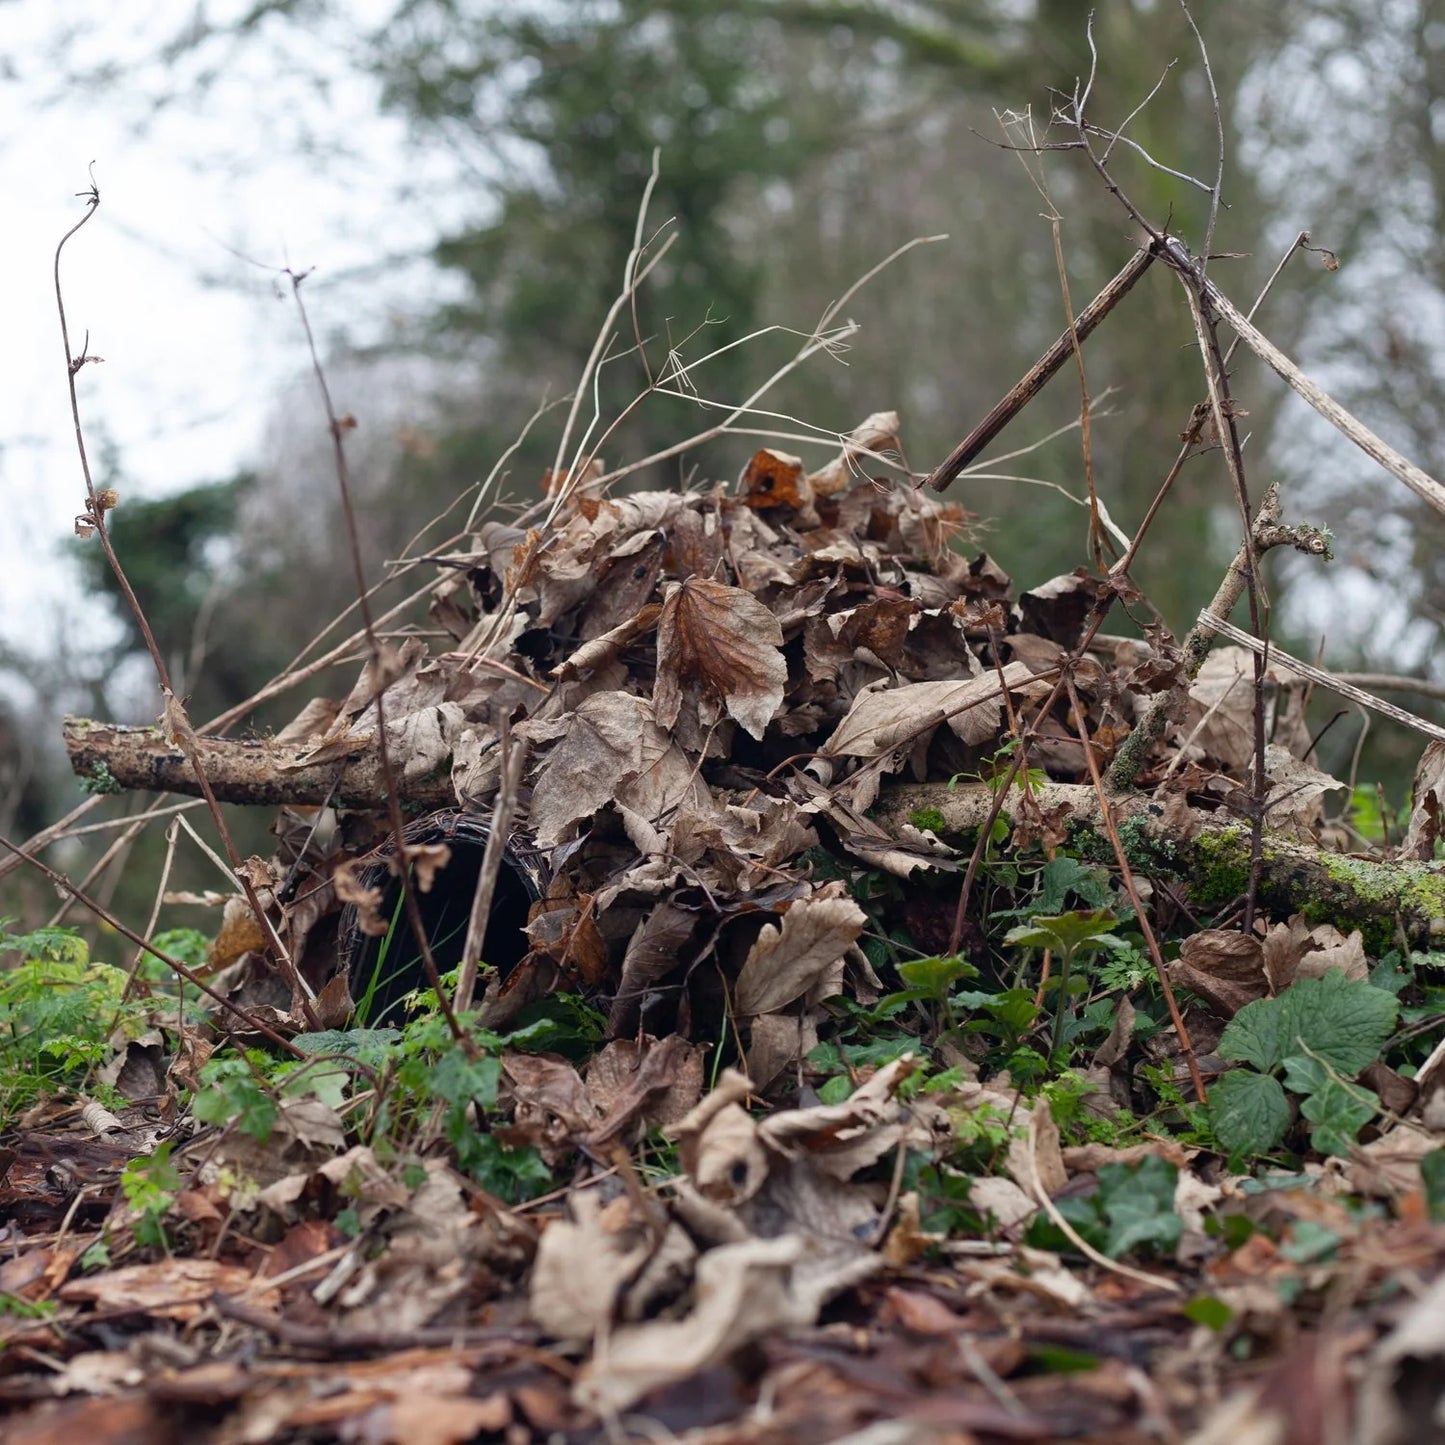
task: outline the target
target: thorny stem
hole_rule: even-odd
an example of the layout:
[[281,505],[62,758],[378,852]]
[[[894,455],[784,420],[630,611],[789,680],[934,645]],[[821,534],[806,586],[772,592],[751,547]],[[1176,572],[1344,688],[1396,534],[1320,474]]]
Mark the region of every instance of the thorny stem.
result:
[[291,988],[292,1008],[299,1007],[309,1026],[319,1030],[321,1026],[311,1002],[310,993],[275,930],[253,884],[248,877],[198,753],[195,736],[181,701],[175,697],[167,668],[144,611],[119,560],[109,536],[106,515],[114,499],[97,494],[88,458],[78,400],[77,374],[91,357],[86,349],[77,357],[71,350],[60,272],[61,255],[68,241],[93,217],[101,201],[98,189],[93,180],[89,191],[78,193],[86,200],[86,214],[61,238],[55,250],[53,270],[56,299],[65,357],[70,406],[87,498],[87,510],[77,521],[78,532],[94,531],[128,607],[133,615],[155,669],[164,703],[163,730],[185,752],[229,860],[230,866],[264,935],[267,955]]

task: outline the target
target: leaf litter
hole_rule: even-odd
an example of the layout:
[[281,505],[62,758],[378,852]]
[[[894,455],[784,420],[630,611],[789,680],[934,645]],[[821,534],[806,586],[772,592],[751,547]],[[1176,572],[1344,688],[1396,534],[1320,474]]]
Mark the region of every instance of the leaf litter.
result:
[[[1125,859],[1157,924],[1174,927],[1166,975],[1183,998],[1191,1045],[1170,1024],[1134,906],[1082,798],[1156,694],[1169,696],[1172,721],[1145,762],[1138,789],[1180,842],[1238,831],[1253,758],[1253,664],[1241,649],[1219,648],[1191,681],[1162,628],[1137,641],[1094,637],[1118,591],[1078,572],[1013,596],[958,505],[864,475],[868,456],[897,444],[897,416],[878,413],[820,470],[766,449],[728,486],[608,498],[572,485],[540,527],[487,521],[439,565],[430,606],[445,643],[402,638],[341,702],[315,699],[286,733],[295,769],[374,755],[383,715],[399,788],[432,814],[406,849],[443,971],[459,965],[481,848],[512,749],[527,750],[503,875],[522,910],[510,958],[493,964],[460,1033],[401,995],[429,984],[400,916],[394,859],[375,811],[343,810],[326,845],[297,847],[283,814],[280,853],[249,872],[331,1028],[309,1034],[264,964],[256,921],[233,899],[209,966],[217,987],[294,1043],[300,1059],[267,1054],[214,1009],[140,1008],[148,1031],[108,1042],[107,1100],[38,1100],[5,1145],[0,1382],[12,1440],[574,1441],[671,1436],[702,1441],[1425,1440],[1438,1428],[1445,1227],[1445,1093],[1397,1038],[1427,1054],[1442,1006],[1427,937],[1392,941],[1300,914],[1278,888],[1252,933],[1228,916],[1234,893],[1146,848]],[[1273,835],[1314,843],[1333,780],[1308,764],[1303,685],[1283,669],[1268,678],[1279,717],[1259,807]],[[1431,745],[1402,857],[1433,859],[1440,822],[1438,745]],[[355,960],[384,957],[400,979],[370,1018],[348,1018],[367,990]],[[867,816],[906,783],[931,786],[930,805]]]

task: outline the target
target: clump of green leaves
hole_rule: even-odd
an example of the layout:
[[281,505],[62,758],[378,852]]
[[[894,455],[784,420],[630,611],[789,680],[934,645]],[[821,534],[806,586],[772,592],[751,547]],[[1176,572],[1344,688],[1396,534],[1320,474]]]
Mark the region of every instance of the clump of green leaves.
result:
[[505,1035],[480,1027],[474,1013],[459,1016],[466,1042],[454,1038],[430,990],[421,990],[409,1000],[413,1015],[402,1028],[332,1030],[298,1037],[295,1044],[313,1058],[276,1060],[259,1050],[212,1059],[202,1072],[202,1087],[192,1107],[203,1122],[232,1125],[264,1143],[272,1136],[287,1096],[313,1095],[338,1111],[345,1110],[359,1137],[384,1158],[401,1161],[418,1156],[439,1133],[451,1147],[460,1168],[474,1176],[488,1191],[513,1203],[553,1187],[552,1173],[534,1147],[509,1148],[494,1134],[504,1049],[575,1049],[602,1030],[604,1022],[584,1001],[564,994],[541,1002],[517,1028]]
[[1075,961],[1102,948],[1124,945],[1124,940],[1112,931],[1118,919],[1107,907],[1091,910],[1076,910],[1053,915],[1034,915],[1028,924],[1011,929],[1003,941],[1010,946],[1049,949],[1057,955],[1059,968],[1046,986],[1056,992],[1051,1052],[1056,1054],[1063,1040],[1065,1018],[1069,1012],[1070,992],[1081,992],[1086,986],[1086,980],[1074,976]]
[[141,1027],[143,1011],[139,1005],[121,1005],[127,979],[123,971],[91,960],[84,940],[72,930],[47,928],[20,935],[8,933],[0,919],[0,953],[19,953],[21,962],[0,970],[0,1039],[4,1039],[4,1064],[0,1071],[0,1124],[44,1095],[79,1086],[92,1068],[104,1060],[111,1031],[117,1027]]
[[1223,1032],[1218,1051],[1222,1057],[1253,1066],[1229,1071],[1210,1091],[1209,1112],[1218,1141],[1236,1160],[1269,1152],[1282,1141],[1292,1121],[1289,1093],[1299,1097],[1299,1112],[1310,1123],[1313,1146],[1326,1154],[1346,1155],[1360,1130],[1380,1109],[1378,1096],[1350,1080],[1375,1060],[1394,1026],[1399,1007],[1396,997],[1364,980],[1350,981],[1337,968],[1319,979],[1300,979],[1278,997],[1258,1000],[1243,1007]]
[[[1135,1165],[1107,1164],[1097,1170],[1098,1189],[1089,1196],[1066,1197],[1056,1202],[1060,1213],[1084,1241],[1115,1259],[1134,1252],[1170,1252],[1182,1236],[1182,1221],[1173,1206],[1179,1170],[1163,1158],[1152,1154]],[[1067,1252],[1074,1248],[1072,1240],[1042,1211],[1030,1224],[1025,1238],[1035,1246]]]
[[179,1172],[171,1161],[172,1141],[166,1140],[151,1155],[135,1158],[128,1162],[122,1171],[120,1184],[127,1203],[139,1216],[135,1228],[136,1241],[143,1246],[165,1247],[167,1243],[164,1221],[183,1185]]

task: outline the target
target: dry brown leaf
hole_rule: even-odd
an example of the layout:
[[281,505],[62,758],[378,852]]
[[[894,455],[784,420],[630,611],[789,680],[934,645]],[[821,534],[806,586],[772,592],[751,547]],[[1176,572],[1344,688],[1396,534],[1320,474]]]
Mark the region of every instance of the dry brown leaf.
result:
[[1069,1180],[1061,1152],[1059,1131],[1047,1099],[1040,1096],[1029,1111],[1020,1110],[1014,1121],[1016,1126],[1028,1124],[1032,1120],[1034,1126],[1021,1133],[1016,1131],[1010,1143],[1006,1159],[1006,1169],[1011,1178],[1023,1189],[1032,1193],[1036,1182],[1051,1197],[1063,1189]]
[[338,902],[355,906],[358,926],[362,933],[374,937],[384,937],[390,928],[390,920],[380,911],[384,896],[381,887],[365,887],[359,880],[359,864],[357,860],[347,860],[337,865],[332,874],[332,882]]
[[636,1275],[652,1250],[650,1222],[638,1216],[631,1200],[625,1194],[603,1206],[593,1191],[575,1191],[571,1200],[575,1221],[557,1220],[550,1224],[539,1241],[531,1280],[530,1309],[535,1321],[554,1338],[587,1342],[610,1323],[622,1288]]
[[[997,736],[1003,707],[999,677],[991,672],[959,681],[932,681],[870,691],[859,696],[821,752],[826,757],[878,758],[925,738],[932,729],[945,721],[961,740],[974,746]],[[1010,691],[1026,690],[1035,674],[1022,662],[1010,662],[1003,670],[1003,681]]]
[[783,916],[781,927],[766,923],[745,960],[734,989],[734,1004],[739,1013],[746,1016],[775,1012],[808,992],[833,965],[841,961],[866,924],[866,914],[853,899],[841,895],[842,884],[834,896],[817,895],[794,902]]
[[805,1253],[805,1241],[793,1234],[771,1239],[756,1239],[707,1251],[698,1262],[693,1311],[682,1319],[623,1327],[612,1334],[579,1373],[573,1392],[578,1405],[608,1414],[626,1409],[651,1390],[719,1363],[743,1346],[776,1330],[805,1326],[816,1320],[817,1306],[793,1291],[793,1266]]
[[685,801],[699,807],[704,799],[690,763],[655,720],[650,701],[624,692],[599,692],[584,699],[566,719],[543,725],[524,724],[516,730],[536,742],[558,739],[540,762],[530,807],[530,825],[538,844],[553,846],[569,834],[573,826],[619,796],[651,820]]
[[1400,858],[1427,861],[1434,857],[1435,845],[1445,827],[1445,743],[1433,741],[1426,746],[1416,770],[1412,791],[1412,810],[1406,834],[1399,851]]
[[1226,1018],[1231,1018],[1245,1005],[1266,996],[1270,990],[1265,970],[1264,953],[1260,940],[1234,930],[1209,929],[1198,932],[1183,941],[1178,960],[1166,966],[1171,983],[1198,993]]
[[787,679],[787,667],[781,651],[783,633],[775,616],[747,591],[695,576],[675,586],[665,598],[658,628],[658,665],[654,697],[658,724],[669,729],[676,727],[685,697],[695,697],[700,725],[710,728],[725,712],[758,740],[781,703]]
[[92,1302],[102,1310],[119,1314],[138,1313],[160,1318],[193,1321],[207,1308],[213,1293],[238,1294],[245,1291],[250,1302],[258,1309],[273,1310],[279,1308],[279,1298],[273,1289],[257,1291],[252,1270],[207,1259],[175,1259],[130,1266],[70,1281],[59,1289],[59,1299],[71,1302]]

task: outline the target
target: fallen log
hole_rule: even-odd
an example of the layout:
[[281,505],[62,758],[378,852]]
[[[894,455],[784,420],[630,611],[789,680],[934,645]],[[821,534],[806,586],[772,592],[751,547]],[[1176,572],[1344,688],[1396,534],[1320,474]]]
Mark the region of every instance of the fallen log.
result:
[[[271,739],[227,739],[197,735],[199,754],[216,797],[222,802],[261,806],[332,806],[356,809],[386,808],[386,787],[375,748],[339,760],[308,763],[309,746],[288,745]],[[202,796],[195,772],[183,752],[168,741],[157,728],[124,726],[67,716],[61,730],[73,770],[87,792],[102,794],[133,790],[148,790]],[[400,779],[404,810],[415,814],[455,805],[456,798],[449,774],[444,771],[425,777]]]
[[[1368,951],[1377,956],[1397,943],[1401,932],[1415,947],[1445,947],[1445,864],[1398,861],[1384,862],[1328,851],[1274,830],[1264,833],[1260,901],[1280,919],[1301,912],[1309,922],[1331,922],[1346,932],[1361,928]],[[1250,862],[1249,821],[1227,812],[1164,805],[1145,792],[1113,795],[1108,803],[1130,867],[1143,875],[1181,881],[1194,908],[1221,908],[1245,892]],[[996,795],[984,785],[900,784],[884,789],[870,815],[885,832],[901,837],[905,827],[928,826],[945,841],[968,847],[989,818]],[[1071,849],[1112,867],[1117,857],[1104,825],[1098,794],[1090,785],[1047,783],[1033,789],[1034,805],[1045,817],[1062,821]],[[1016,788],[999,814],[1009,822],[1023,816]]]
[[[1361,927],[1371,953],[1384,952],[1403,934],[1415,947],[1445,947],[1445,867],[1438,863],[1382,862],[1328,851],[1278,832],[1265,831],[1260,899],[1279,918],[1302,912],[1309,921],[1331,921],[1346,931]],[[1245,891],[1249,864],[1249,822],[1230,813],[1162,804],[1145,792],[1113,795],[1110,805],[1130,866],[1142,875],[1182,882],[1192,906],[1202,910],[1220,908]],[[379,810],[386,806],[384,781],[374,750],[328,763],[307,764],[307,749],[264,739],[199,738],[200,754],[215,794],[223,802],[265,806],[301,805]],[[200,796],[191,764],[155,728],[122,726],[68,717],[62,731],[73,769],[90,792],[153,790]],[[869,815],[883,833],[902,839],[909,828],[926,827],[965,852],[993,809],[994,793],[983,785],[949,787],[942,783],[886,786]],[[1108,866],[1116,861],[1093,786],[1047,782],[1033,790],[1032,808],[1066,828],[1071,848]],[[456,806],[451,779],[445,771],[421,778],[400,776],[402,807],[413,815]],[[1007,822],[1024,817],[1016,790],[1001,811]]]

